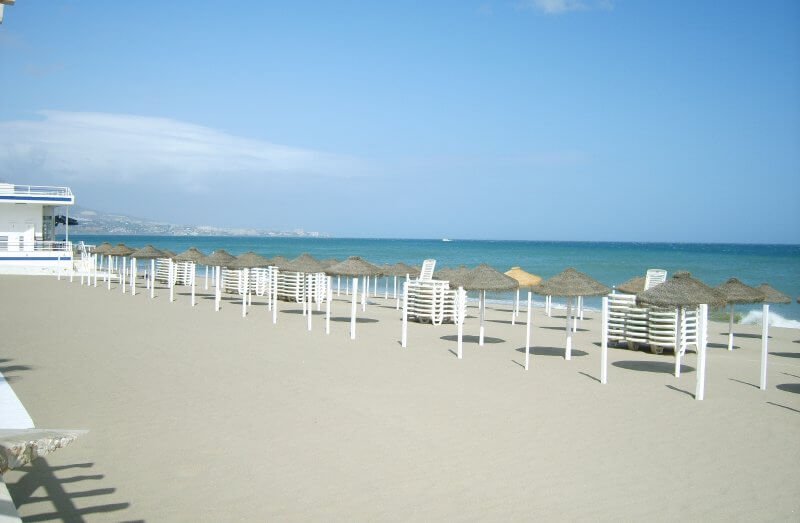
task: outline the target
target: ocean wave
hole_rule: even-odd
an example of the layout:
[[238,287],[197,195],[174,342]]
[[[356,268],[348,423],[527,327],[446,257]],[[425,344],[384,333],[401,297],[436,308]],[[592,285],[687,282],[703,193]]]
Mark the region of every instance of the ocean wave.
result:
[[[769,311],[769,325],[776,327],[800,329],[800,321],[785,318],[775,312]],[[745,315],[739,323],[744,324],[752,324],[761,325],[763,321],[763,313],[759,310],[752,310]]]

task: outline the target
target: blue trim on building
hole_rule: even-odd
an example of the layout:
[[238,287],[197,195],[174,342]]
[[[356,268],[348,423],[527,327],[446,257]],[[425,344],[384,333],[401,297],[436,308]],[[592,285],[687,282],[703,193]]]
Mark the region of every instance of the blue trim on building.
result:
[[69,197],[45,196],[4,196],[0,196],[0,200],[27,201],[52,201],[69,202],[73,202],[73,198]]

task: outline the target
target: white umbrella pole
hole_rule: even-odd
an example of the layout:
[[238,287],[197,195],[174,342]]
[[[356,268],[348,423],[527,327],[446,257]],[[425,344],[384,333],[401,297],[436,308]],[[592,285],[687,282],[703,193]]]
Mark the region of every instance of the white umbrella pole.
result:
[[339,275],[337,275],[337,297],[340,296],[341,292],[341,276]]
[[277,298],[278,284],[278,271],[276,268],[273,272],[273,277],[271,282],[272,288],[272,319],[273,325],[277,323],[278,302]]
[[760,384],[760,390],[766,390],[767,384],[767,369],[769,329],[769,305],[765,303],[762,307],[762,344],[761,361]]
[[168,283],[170,291],[170,295],[169,299],[170,303],[174,301],[174,297],[175,275],[174,267],[171,257],[168,260],[168,268],[169,272],[168,279]]
[[208,290],[209,270],[209,266],[207,264],[205,267],[205,290]]
[[584,309],[583,305],[584,299],[583,295],[578,297],[579,311],[579,318],[582,322],[584,318]]
[[379,277],[376,275],[374,278],[373,285],[373,296],[376,297],[378,296],[377,289],[378,285],[378,281]]
[[216,266],[214,269],[215,283],[215,311],[219,311],[220,307],[221,296],[220,291],[220,284],[219,271],[220,267]]
[[402,320],[401,343],[401,347],[407,347],[407,336],[408,314],[408,284],[409,283],[405,282],[403,288],[403,311]]
[[136,291],[136,287],[135,282],[137,275],[137,262],[136,258],[132,258],[131,267],[131,280],[130,284],[131,288],[131,296],[135,296]]
[[484,346],[484,323],[486,303],[486,291],[480,291],[479,299],[480,303],[480,315],[479,338],[479,346]]
[[466,292],[460,285],[457,292],[456,308],[457,307],[456,313],[457,329],[457,355],[458,359],[463,359],[463,326],[466,314]]
[[515,326],[515,319],[518,313],[519,307],[519,298],[520,293],[519,289],[520,288],[516,289],[514,306],[512,308],[512,313],[511,324]]
[[566,328],[567,334],[565,352],[565,360],[571,360],[572,340],[572,329],[571,325],[572,305],[572,298],[567,296],[566,301]]
[[699,307],[698,329],[697,336],[699,337],[697,345],[698,349],[698,357],[695,399],[699,401],[704,399],[705,376],[706,368],[707,316],[708,304],[701,304]]
[[352,278],[345,277],[345,295],[349,295],[350,293],[350,281]]
[[397,299],[398,295],[398,280],[396,275],[392,278],[394,279],[393,290],[393,298]]
[[150,296],[152,300],[154,298],[155,280],[156,272],[155,268],[156,260],[152,257],[151,262],[150,281],[149,285],[150,289]]
[[351,311],[350,334],[350,339],[355,339],[356,335],[356,320],[357,304],[358,282],[358,277],[352,279],[353,287],[353,291],[351,301]]
[[734,313],[734,305],[732,302],[730,305],[729,327],[728,340],[728,350],[731,351],[733,350],[733,343],[734,335],[733,331]]
[[312,289],[313,275],[309,274],[307,277],[307,289],[306,293],[307,305],[307,330],[310,331],[312,330],[312,318],[313,314],[312,305]]
[[601,384],[607,384],[607,371],[608,349],[608,325],[609,311],[608,296],[603,296],[602,301],[601,328],[601,365],[600,380]]
[[196,304],[195,302],[196,280],[196,264],[193,262],[191,262],[191,305],[193,308]]
[[122,293],[126,293],[126,259],[124,256],[122,259],[122,271],[121,275],[122,289]]
[[[362,312],[365,312],[366,309],[367,295],[369,284],[369,276],[364,276],[366,277],[362,277],[362,299],[361,304]],[[354,281],[354,294],[357,294],[356,288],[358,284],[357,277]]]
[[525,370],[529,369],[530,350],[531,338],[532,308],[532,294],[529,289],[527,297],[526,324],[525,363]]
[[314,275],[316,299],[317,311],[321,311],[321,305],[323,297],[322,292],[322,283],[324,280],[326,288],[324,297],[327,298],[327,276],[320,274]]
[[389,278],[387,275],[385,278],[384,295],[384,299],[387,300],[388,300],[389,290]]
[[682,309],[679,307],[676,311],[676,330],[675,353],[675,365],[674,374],[676,378],[680,377],[681,368],[681,360],[683,344],[682,341],[682,321],[681,317]]
[[240,272],[240,278],[243,278],[242,287],[242,317],[245,318],[246,316],[247,299],[248,289],[248,280],[247,269],[242,269]]
[[107,287],[110,292],[111,289],[111,270],[110,255],[107,270]]
[[94,254],[94,286],[96,289],[98,281],[99,261],[99,255]]
[[332,276],[326,276],[326,334],[330,334],[330,318],[331,312],[332,290]]

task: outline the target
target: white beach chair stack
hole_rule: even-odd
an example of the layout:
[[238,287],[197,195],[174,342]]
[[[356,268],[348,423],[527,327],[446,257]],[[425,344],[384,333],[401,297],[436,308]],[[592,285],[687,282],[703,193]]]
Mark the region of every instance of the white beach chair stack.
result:
[[430,259],[424,261],[419,277],[408,282],[408,317],[421,322],[427,322],[437,325],[447,322],[456,322],[456,290],[449,287],[449,282],[440,280],[434,280],[433,276],[436,260]]
[[636,296],[629,294],[610,294],[609,299],[609,318],[608,337],[609,341],[628,343],[628,348],[637,349],[639,344],[648,344],[648,308],[636,307]]

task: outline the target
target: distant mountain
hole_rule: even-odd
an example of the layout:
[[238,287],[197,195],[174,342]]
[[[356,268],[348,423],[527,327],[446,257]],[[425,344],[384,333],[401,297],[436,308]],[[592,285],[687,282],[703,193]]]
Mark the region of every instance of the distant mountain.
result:
[[328,237],[328,234],[298,229],[290,232],[247,228],[225,228],[209,226],[187,225],[181,225],[155,221],[123,215],[103,213],[78,206],[73,206],[69,216],[78,219],[78,224],[73,231],[79,234],[95,235],[155,235],[178,236],[219,236],[288,237]]

